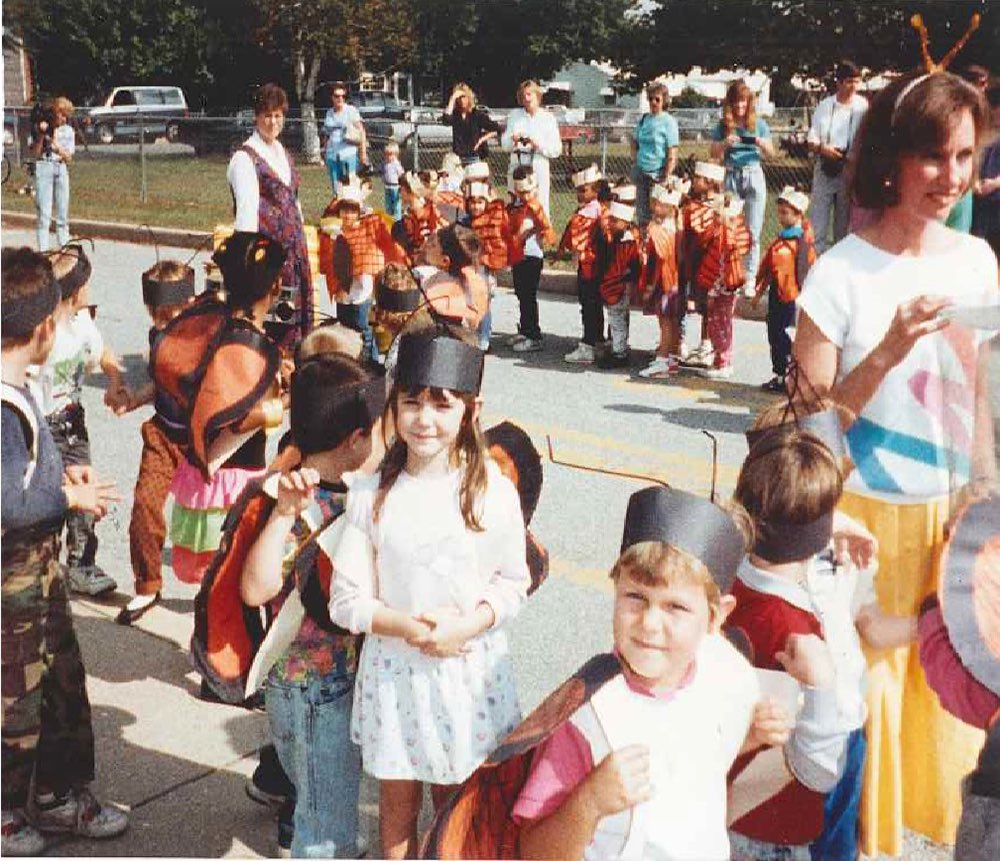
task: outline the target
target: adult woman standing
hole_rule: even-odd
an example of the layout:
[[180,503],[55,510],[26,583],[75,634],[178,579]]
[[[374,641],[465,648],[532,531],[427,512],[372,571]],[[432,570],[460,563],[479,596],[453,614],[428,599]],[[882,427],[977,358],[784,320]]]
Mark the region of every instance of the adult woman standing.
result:
[[461,82],[455,86],[441,118],[441,122],[452,127],[453,142],[452,149],[461,158],[463,166],[478,161],[486,161],[488,157],[488,141],[497,138],[499,133],[499,124],[490,118],[487,112],[477,106],[475,94],[467,84]]
[[[830,249],[812,268],[798,302],[800,311],[793,353],[810,382],[858,417],[846,432],[855,469],[846,481],[842,509],[867,526],[879,540],[879,567],[875,585],[881,608],[894,615],[914,617],[924,596],[935,588],[944,528],[957,490],[996,480],[987,384],[988,352],[985,333],[949,323],[942,311],[952,305],[1000,305],[996,260],[985,241],[950,230],[941,222],[973,181],[977,149],[988,122],[982,95],[953,74],[907,75],[879,93],[862,124],[850,183],[854,202],[875,212],[874,220]],[[983,735],[946,714],[926,685],[915,648],[869,652],[869,748],[862,801],[863,853],[901,854],[903,824],[940,842],[953,842],[960,809],[959,782],[974,764]]]
[[679,129],[676,121],[667,111],[670,105],[669,91],[664,83],[656,81],[650,84],[646,91],[650,111],[640,117],[632,141],[633,156],[635,160],[633,178],[636,185],[636,212],[639,225],[644,227],[650,219],[650,193],[654,184],[663,181],[672,173],[676,166],[679,141]]
[[756,115],[755,95],[745,80],[732,81],[727,90],[723,106],[722,118],[714,131],[711,152],[713,158],[724,158],[726,173],[724,187],[744,201],[743,214],[753,238],[753,245],[746,258],[744,290],[748,291],[754,287],[760,256],[760,237],[763,225],[767,195],[766,183],[761,161],[763,156],[772,157],[775,151],[767,123]]
[[234,229],[238,231],[261,232],[282,245],[287,255],[281,278],[283,284],[292,288],[299,300],[294,329],[286,342],[296,343],[313,325],[313,297],[311,273],[302,213],[298,198],[300,177],[290,157],[278,138],[282,131],[288,106],[287,94],[279,85],[269,83],[260,87],[254,97],[255,131],[233,155],[228,166],[227,177],[233,194],[235,214]]
[[358,174],[360,164],[368,165],[367,136],[363,121],[358,109],[346,102],[347,85],[338,81],[330,87],[332,105],[325,115],[324,127],[327,137],[325,160],[335,196],[339,194],[340,185],[349,181],[351,176]]
[[50,221],[55,213],[57,243],[61,247],[70,240],[68,217],[70,189],[68,168],[75,151],[75,133],[68,121],[74,110],[72,102],[64,97],[58,97],[33,115],[31,152],[35,158],[35,201],[37,217],[36,227],[38,250],[42,252],[49,250]]
[[512,153],[508,170],[508,188],[513,189],[513,171],[519,165],[530,166],[538,183],[538,196],[546,214],[550,215],[550,160],[558,157],[563,152],[558,124],[554,116],[541,106],[542,90],[536,81],[528,80],[521,83],[517,92],[518,101],[521,107],[510,112],[501,140],[502,150]]

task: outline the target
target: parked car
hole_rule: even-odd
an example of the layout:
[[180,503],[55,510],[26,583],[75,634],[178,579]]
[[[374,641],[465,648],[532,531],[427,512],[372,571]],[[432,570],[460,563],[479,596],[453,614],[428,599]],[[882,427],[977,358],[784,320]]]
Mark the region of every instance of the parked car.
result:
[[363,119],[382,117],[402,119],[409,107],[397,99],[392,94],[379,91],[358,91],[350,94],[347,101],[357,108]]
[[[234,115],[222,116],[191,115],[176,121],[176,141],[192,146],[198,156],[214,153],[230,154],[254,132],[254,115],[251,109],[242,109]],[[303,123],[299,115],[289,113],[280,139],[286,147],[294,153],[302,151],[304,139]],[[317,117],[320,134],[322,131],[322,115]]]
[[141,129],[147,138],[165,136],[170,142],[177,139],[177,120],[188,116],[188,107],[183,91],[177,86],[124,86],[114,88],[102,104],[85,110],[82,117],[83,130],[88,139],[107,145],[119,139],[138,139]]

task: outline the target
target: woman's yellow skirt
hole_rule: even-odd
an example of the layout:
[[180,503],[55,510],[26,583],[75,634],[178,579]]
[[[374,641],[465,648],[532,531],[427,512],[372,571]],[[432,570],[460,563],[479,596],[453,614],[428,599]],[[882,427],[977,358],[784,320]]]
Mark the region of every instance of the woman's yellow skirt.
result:
[[[884,854],[902,855],[904,826],[940,843],[953,843],[961,810],[960,781],[975,765],[983,740],[983,732],[968,726],[944,711],[925,679],[916,645],[886,650],[865,649],[869,667],[867,702],[869,713],[867,727],[868,747],[861,804],[861,851],[868,855]],[[879,568],[875,581],[879,604],[886,613],[915,616],[924,597],[937,589],[945,525],[949,515],[948,496],[919,503],[895,504],[846,492],[840,504],[840,510],[864,524],[879,540]]]

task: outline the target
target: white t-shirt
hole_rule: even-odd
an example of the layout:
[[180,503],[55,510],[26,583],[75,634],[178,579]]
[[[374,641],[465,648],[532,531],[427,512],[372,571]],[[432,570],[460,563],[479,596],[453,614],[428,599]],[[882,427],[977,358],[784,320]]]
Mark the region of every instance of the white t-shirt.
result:
[[[256,232],[259,225],[260,188],[253,159],[241,149],[233,154],[227,170],[227,179],[232,189],[236,203],[234,230]],[[255,130],[245,143],[257,153],[271,168],[285,185],[290,185],[292,180],[291,165],[284,147],[278,139],[267,145]]]
[[829,96],[820,102],[813,116],[807,139],[812,144],[822,144],[845,150],[849,149],[851,143],[857,135],[861,122],[868,107],[868,103],[862,96],[854,95],[848,104],[843,104],[837,100],[836,96]]
[[588,861],[610,858],[703,859],[729,859],[730,850],[726,826],[726,776],[746,737],[760,693],[754,668],[721,635],[706,636],[698,648],[694,678],[667,700],[632,692],[621,674],[617,676],[569,719],[589,743],[593,762],[598,765],[610,751],[639,743],[649,749],[653,795],[649,800],[616,815],[602,818],[583,856]]
[[87,309],[82,309],[66,323],[57,327],[51,352],[42,366],[32,366],[29,370],[28,384],[43,414],[47,416],[81,401],[84,378],[87,373],[95,371],[100,367],[100,360],[104,347],[102,337]]
[[[954,324],[920,339],[901,363],[889,371],[847,434],[851,457],[857,467],[845,482],[849,489],[874,495],[911,496],[916,501],[943,494],[969,481],[973,432],[977,349],[988,334]],[[899,305],[921,295],[950,296],[958,306],[1000,305],[996,257],[982,239],[954,232],[954,246],[944,253],[919,256],[891,255],[852,233],[822,256],[811,269],[798,302],[798,312],[807,314],[826,338],[841,350],[837,383],[862,362],[883,338]]]
[[482,499],[482,532],[472,532],[465,526],[458,500],[462,471],[457,469],[433,478],[413,477],[403,470],[386,496],[377,524],[372,518],[380,474],[356,477],[348,495],[345,514],[347,525],[333,558],[335,573],[330,604],[331,616],[335,623],[355,632],[370,632],[374,611],[379,604],[413,615],[446,606],[469,613],[483,600],[493,608],[497,626],[517,615],[531,581],[526,562],[524,527],[517,490],[492,461],[488,462],[488,484]]

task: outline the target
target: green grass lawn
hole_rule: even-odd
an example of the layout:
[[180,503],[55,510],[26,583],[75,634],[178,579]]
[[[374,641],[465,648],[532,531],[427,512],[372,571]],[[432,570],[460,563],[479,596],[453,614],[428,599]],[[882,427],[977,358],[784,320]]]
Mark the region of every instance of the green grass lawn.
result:
[[[232,218],[232,200],[226,179],[227,157],[220,155],[198,158],[186,156],[149,156],[146,160],[146,201],[140,199],[142,179],[138,156],[80,153],[71,167],[71,218],[141,224],[209,232]],[[551,201],[552,221],[558,233],[563,229],[575,207],[575,198],[568,176],[593,161],[604,162],[609,177],[627,176],[631,167],[630,153],[626,144],[609,144],[603,154],[600,144],[574,145],[573,156],[560,158],[554,165]],[[773,198],[784,184],[794,182],[808,188],[810,173],[809,165],[801,160],[777,159],[766,164],[770,196],[761,244],[766,247],[776,232]],[[332,194],[325,166],[299,163],[302,180],[300,192],[303,213],[307,222],[317,222]],[[27,180],[24,170],[16,167],[1,196],[4,210],[34,212],[32,197],[14,193]],[[495,187],[500,186],[506,175],[507,155],[495,151],[490,158]],[[680,159],[706,158],[708,154],[707,142],[682,142]],[[438,166],[443,150],[421,150],[421,167]],[[384,198],[380,179],[376,178],[371,203],[378,208]]]

